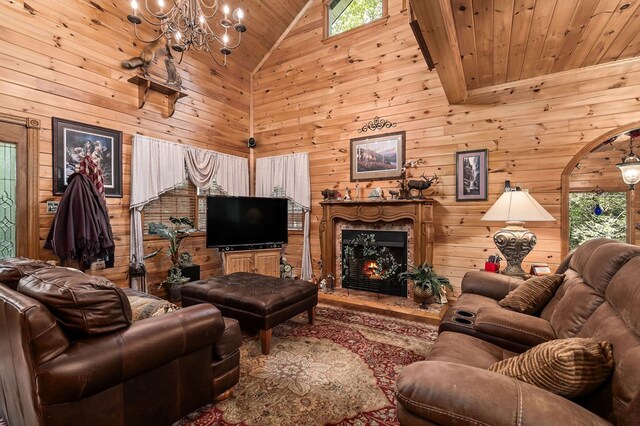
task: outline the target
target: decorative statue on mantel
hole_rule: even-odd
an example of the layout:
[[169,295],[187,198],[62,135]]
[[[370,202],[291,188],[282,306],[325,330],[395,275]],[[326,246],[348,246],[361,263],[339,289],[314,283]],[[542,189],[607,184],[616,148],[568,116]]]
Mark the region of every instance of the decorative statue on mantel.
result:
[[[440,181],[436,174],[429,178],[423,172],[421,176],[422,180],[410,179],[411,175],[408,169],[417,167],[419,165],[425,162],[421,159],[406,161],[401,170],[401,180],[398,181],[398,199],[406,199],[417,198],[421,199],[425,198],[422,191],[431,187],[432,184]],[[418,196],[413,197],[411,193],[412,190],[418,190]]]

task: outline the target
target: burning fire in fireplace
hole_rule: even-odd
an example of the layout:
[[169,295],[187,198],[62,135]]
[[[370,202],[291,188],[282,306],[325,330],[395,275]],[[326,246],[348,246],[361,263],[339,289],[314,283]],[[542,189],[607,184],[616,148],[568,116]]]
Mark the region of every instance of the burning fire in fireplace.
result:
[[376,261],[370,260],[366,260],[363,264],[363,269],[362,274],[370,278],[380,278],[380,273],[383,271],[381,271],[379,266]]

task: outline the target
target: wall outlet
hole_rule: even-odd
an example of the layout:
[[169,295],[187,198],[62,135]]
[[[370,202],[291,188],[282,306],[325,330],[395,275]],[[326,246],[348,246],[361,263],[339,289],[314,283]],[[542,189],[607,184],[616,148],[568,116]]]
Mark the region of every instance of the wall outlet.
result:
[[53,201],[47,201],[47,213],[50,214],[54,214],[57,212],[59,204],[59,202]]

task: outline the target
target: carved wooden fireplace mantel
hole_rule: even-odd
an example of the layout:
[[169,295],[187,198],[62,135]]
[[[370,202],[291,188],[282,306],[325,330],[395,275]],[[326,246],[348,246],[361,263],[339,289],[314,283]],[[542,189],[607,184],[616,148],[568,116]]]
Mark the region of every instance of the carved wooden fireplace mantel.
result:
[[324,277],[330,273],[336,276],[336,233],[335,220],[343,220],[349,222],[362,222],[366,223],[387,222],[393,222],[404,219],[409,219],[413,221],[414,250],[414,261],[416,265],[428,261],[431,265],[433,261],[433,199],[411,199],[409,200],[371,200],[349,201],[324,201],[320,203],[323,208],[323,216],[319,226],[322,262],[322,273]]

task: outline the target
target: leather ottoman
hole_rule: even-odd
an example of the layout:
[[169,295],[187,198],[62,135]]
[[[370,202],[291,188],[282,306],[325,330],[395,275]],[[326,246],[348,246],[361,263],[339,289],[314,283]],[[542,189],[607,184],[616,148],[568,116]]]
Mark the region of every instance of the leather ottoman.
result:
[[277,325],[305,311],[308,311],[309,323],[313,324],[318,297],[316,285],[306,281],[282,278],[241,272],[185,284],[181,288],[182,306],[187,306],[204,303],[211,303],[220,310],[224,316],[237,319],[242,329],[251,331],[260,330],[260,335],[263,354],[268,355],[270,351],[272,328]]

